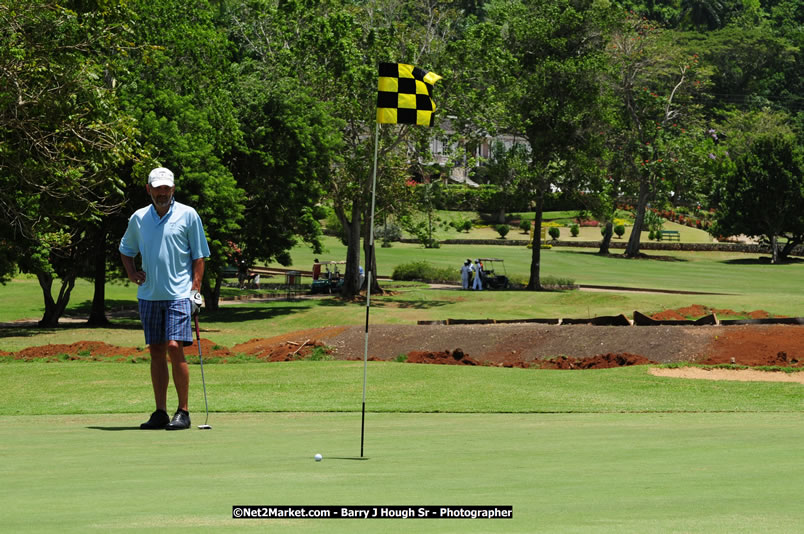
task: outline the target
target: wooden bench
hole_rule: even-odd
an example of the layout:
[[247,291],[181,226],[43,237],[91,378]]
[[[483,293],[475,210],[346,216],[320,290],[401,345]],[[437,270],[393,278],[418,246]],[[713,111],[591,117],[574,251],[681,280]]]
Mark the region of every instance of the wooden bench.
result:
[[680,241],[680,235],[679,231],[671,230],[661,230],[661,236],[662,240],[675,241]]

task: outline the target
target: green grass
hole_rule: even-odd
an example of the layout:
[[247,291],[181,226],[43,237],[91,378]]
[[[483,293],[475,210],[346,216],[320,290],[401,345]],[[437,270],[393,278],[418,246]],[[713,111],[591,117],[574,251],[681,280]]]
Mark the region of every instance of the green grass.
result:
[[[369,409],[375,412],[557,413],[726,412],[804,412],[801,384],[775,383],[724,382],[662,378],[650,375],[644,366],[592,371],[562,371],[422,365],[373,361],[369,365]],[[152,409],[148,364],[62,362],[58,363],[0,363],[0,415],[40,415],[106,413],[146,413]],[[205,366],[207,389],[213,412],[287,412],[358,411],[362,390],[362,362],[326,361],[302,361],[296,362]],[[191,406],[203,406],[202,389],[193,387]],[[191,368],[193,384],[200,383],[200,368],[195,364]]]
[[[136,427],[151,411],[147,364],[58,363],[9,363],[0,365],[0,444],[4,529],[13,532],[151,531],[155,530],[232,531],[260,529],[300,532],[375,532],[380,528],[396,532],[793,532],[804,520],[804,513],[794,498],[804,474],[804,466],[793,453],[804,438],[804,402],[799,384],[695,381],[653,377],[642,367],[592,371],[554,371],[440,366],[370,362],[363,462],[360,457],[361,362],[305,362],[209,366],[206,374],[212,431],[142,432]],[[413,521],[231,520],[231,507],[235,505],[511,505],[515,511],[513,520],[419,520]],[[192,366],[192,407],[202,406],[198,366]],[[193,424],[204,423],[202,410],[193,409]],[[312,461],[315,453],[325,456],[322,463]]]
[[[470,292],[411,288],[390,296],[371,298],[371,324],[414,324],[419,320],[440,320],[450,318],[475,319],[508,319],[546,317],[591,317],[624,313],[630,316],[634,310],[650,313],[694,304],[705,304],[721,309],[730,308],[736,311],[764,309],[776,314],[800,315],[800,297],[793,294],[774,294],[760,295],[752,302],[744,296],[715,296],[655,294],[651,293],[560,291],[535,293],[523,292]],[[334,298],[296,301],[246,302],[224,306],[217,312],[204,311],[201,317],[201,336],[221,346],[231,347],[254,338],[265,338],[299,330],[335,325],[360,325],[365,323],[365,302],[347,302]],[[29,347],[50,344],[70,344],[80,341],[99,341],[123,347],[146,348],[139,320],[133,319],[115,319],[113,328],[87,328],[77,323],[54,329],[12,327],[0,329],[0,350],[15,352]]]
[[[6,322],[20,319],[41,318],[44,309],[42,291],[36,278],[16,278],[13,281],[0,286],[0,300],[3,304],[0,308],[0,322]],[[108,309],[113,310],[136,305],[136,290],[133,285],[115,281],[106,284],[106,305]],[[82,279],[78,279],[67,310],[89,314],[94,288],[93,284]],[[58,292],[61,281],[55,280],[54,285],[54,297]]]
[[[620,256],[600,257],[592,250],[561,247],[542,251],[542,276],[575,280],[576,284],[647,288],[713,293],[700,295],[624,292],[555,291],[534,293],[525,291],[473,292],[429,289],[426,285],[414,283],[396,284],[384,282],[384,286],[393,289],[393,294],[372,297],[371,321],[375,323],[414,324],[419,320],[558,317],[589,317],[624,313],[630,316],[635,309],[648,314],[695,304],[737,311],[765,310],[775,315],[800,316],[804,285],[804,262],[773,266],[758,260],[758,256],[719,252],[656,251],[651,253],[655,259],[628,260]],[[256,337],[268,337],[292,331],[331,325],[360,325],[365,321],[365,303],[359,300],[347,302],[337,298],[263,302],[245,301],[225,305],[217,312],[204,311],[201,318],[203,336],[220,345],[229,347]],[[506,273],[514,279],[527,280],[532,252],[524,247],[446,245],[436,249],[424,249],[417,245],[398,244],[391,248],[377,250],[381,276],[389,274],[396,265],[422,260],[440,268],[458,269],[463,259],[484,256],[505,258]],[[124,347],[144,347],[140,323],[133,317],[114,319],[112,328],[86,328],[80,324],[66,323],[59,329],[9,327],[0,329],[0,350],[18,351],[30,346],[61,343],[68,344],[81,340],[102,341]],[[38,319],[42,314],[40,289],[35,280],[23,279],[0,287],[0,322],[22,319]],[[86,318],[92,297],[93,285],[78,279],[67,312],[70,316]],[[107,305],[112,310],[136,307],[135,288],[112,282],[107,287]],[[313,252],[301,246],[292,250],[293,268],[304,269],[312,264]],[[329,237],[325,243],[332,257],[345,257],[345,247]]]
[[[547,276],[551,275],[573,278],[580,284],[597,284],[724,293],[751,291],[756,285],[758,295],[776,286],[776,293],[790,289],[804,295],[804,263],[795,263],[772,266],[760,260],[760,255],[720,252],[664,251],[646,251],[648,258],[663,258],[670,261],[650,260],[627,260],[616,254],[611,257],[599,257],[596,249],[586,249],[558,247],[542,251],[541,274]],[[522,246],[488,245],[444,245],[436,249],[425,249],[419,245],[395,243],[392,248],[376,248],[379,276],[389,276],[396,265],[422,259],[440,267],[452,267],[457,271],[465,258],[496,257],[504,259],[508,276],[528,277],[532,251]],[[293,268],[308,270],[312,267],[314,254],[307,247],[299,246],[292,250]],[[344,258],[346,254],[344,246],[334,239],[326,238],[324,243],[327,251],[323,257]]]
[[[804,477],[804,465],[795,453],[804,438],[804,399],[800,384],[690,380],[654,377],[643,367],[588,371],[555,371],[370,362],[368,372],[365,461],[355,461],[359,453],[362,362],[308,361],[271,364],[249,362],[205,367],[213,430],[171,433],[134,430],[153,408],[147,359],[135,358],[125,363],[70,361],[71,354],[60,354],[53,363],[0,361],[0,494],[3,530],[18,532],[291,530],[295,532],[628,532],[796,532],[804,522],[804,513],[795,498]],[[661,261],[598,257],[593,250],[560,247],[542,252],[542,275],[573,279],[578,284],[704,291],[715,295],[566,291],[467,292],[431,289],[420,283],[391,284],[394,294],[372,297],[371,322],[406,324],[444,318],[584,317],[676,308],[696,303],[739,311],[763,309],[778,315],[801,315],[804,263],[770,266],[751,255],[654,251]],[[250,339],[321,326],[364,324],[364,303],[329,299],[235,303],[202,314],[203,337],[227,348]],[[497,504],[514,506],[513,521],[393,521],[231,520],[234,504],[381,505]],[[504,257],[509,276],[527,279],[531,251],[521,246],[445,246],[435,250],[397,244],[377,252],[381,275],[415,259],[457,270],[465,257]],[[111,328],[90,329],[70,322],[57,329],[0,327],[0,350],[15,351],[32,346],[92,340],[145,349],[138,319],[116,317]],[[41,292],[35,279],[20,279],[0,287],[0,322],[41,317]],[[107,306],[112,310],[131,308],[136,302],[134,287],[113,283],[107,284]],[[92,285],[79,279],[67,311],[70,317],[86,317],[92,297]],[[193,424],[203,423],[200,367],[191,365]],[[309,271],[314,254],[303,246],[292,250],[293,267]],[[344,259],[345,248],[329,237],[321,259]],[[254,292],[227,289],[228,297]],[[312,461],[315,452],[325,455],[322,463]]]
[[[663,226],[663,230],[673,230],[678,231],[681,243],[712,243],[714,238],[705,231],[672,222],[665,222]],[[602,237],[600,227],[580,227],[578,236],[573,238],[569,227],[560,227],[560,235],[559,240],[563,242],[592,241],[601,241]],[[630,238],[633,226],[625,225],[625,232],[622,237],[617,237],[616,234],[612,237],[612,243],[627,243]],[[640,238],[641,243],[651,242],[648,231],[642,231]],[[520,232],[515,235],[513,231],[508,235],[512,238],[525,239],[526,235]],[[612,253],[622,253],[622,249],[617,249],[611,248]],[[550,240],[549,233],[546,238]],[[660,254],[657,252],[650,252],[654,254]]]
[[[496,222],[480,222],[477,212],[466,212],[436,211],[436,216],[446,224],[434,225],[434,237],[441,241],[451,239],[483,239],[487,240],[500,239],[499,233],[495,230]],[[601,241],[600,227],[581,227],[579,236],[574,239],[571,235],[569,226],[574,223],[579,214],[578,210],[544,212],[543,216],[543,222],[552,221],[563,225],[560,229],[560,241]],[[708,243],[713,241],[713,237],[705,231],[672,222],[666,221],[662,227],[666,230],[676,230],[680,232],[681,242],[690,243]],[[466,219],[473,220],[474,226],[470,232],[458,232],[447,224],[451,221]],[[507,240],[516,240],[529,239],[529,235],[521,232],[517,225],[509,222],[510,230]],[[533,220],[533,212],[510,213],[510,218],[517,219]],[[625,242],[629,239],[632,226],[626,225],[626,232],[622,238],[614,238],[614,242]],[[649,232],[645,231],[639,236],[642,242],[649,242]],[[406,234],[405,237],[413,237]]]
[[[213,430],[172,433],[134,430],[153,408],[147,360],[118,363],[74,362],[66,353],[52,363],[0,361],[0,491],[4,529],[13,532],[291,530],[295,532],[603,532],[795,532],[804,521],[804,513],[794,498],[804,475],[803,465],[794,453],[804,438],[804,402],[800,384],[687,380],[653,377],[642,367],[589,371],[554,371],[370,362],[368,372],[365,461],[354,461],[359,453],[363,363],[338,361],[213,365],[205,367]],[[656,252],[666,259],[629,261],[618,257],[601,258],[587,249],[556,248],[542,253],[542,275],[575,279],[576,283],[705,291],[719,295],[673,295],[660,293],[557,291],[539,293],[435,290],[418,283],[391,284],[395,294],[372,297],[371,322],[411,324],[423,319],[480,318],[583,317],[675,308],[696,303],[739,311],[763,309],[775,314],[800,315],[804,283],[802,263],[770,266],[747,254]],[[203,336],[224,347],[297,329],[364,323],[365,304],[329,299],[236,303],[202,315]],[[392,521],[231,520],[234,504],[367,505],[501,504],[514,506],[513,521]],[[90,340],[144,348],[141,328],[136,318],[116,318],[112,328],[90,329],[74,323],[57,329],[0,327],[0,349],[14,352],[30,346]],[[497,256],[505,258],[509,276],[527,277],[531,252],[523,247],[446,246],[428,251],[412,244],[377,250],[381,275],[414,258],[457,269],[464,257]],[[36,280],[16,280],[0,289],[0,322],[40,316],[41,296]],[[106,303],[115,310],[135,305],[135,288],[109,283]],[[79,279],[67,313],[78,318],[88,310],[93,286]],[[192,364],[191,406],[195,426],[203,422],[200,368]],[[309,270],[313,253],[301,247],[293,251],[294,267]],[[345,257],[345,249],[329,238],[330,255]],[[318,451],[326,458],[319,464],[311,459]]]
[[[129,429],[140,419],[99,415],[23,417],[1,417],[3,526],[9,532],[211,531],[374,532],[616,532],[795,532],[804,521],[804,512],[794,497],[800,489],[804,466],[794,451],[804,438],[804,415],[793,414],[367,414],[364,461],[359,459],[360,414],[289,413],[285,414],[217,414],[210,420],[212,431],[144,432]],[[514,506],[513,520],[232,520],[233,504],[270,505],[457,505],[490,504]],[[315,452],[324,455],[323,462],[313,462]]]

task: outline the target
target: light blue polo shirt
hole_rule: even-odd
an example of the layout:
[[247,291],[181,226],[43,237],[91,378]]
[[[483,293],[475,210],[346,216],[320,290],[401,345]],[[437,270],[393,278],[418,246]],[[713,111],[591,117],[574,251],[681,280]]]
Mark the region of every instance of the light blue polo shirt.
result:
[[146,282],[139,287],[137,295],[140,300],[175,300],[190,297],[192,289],[192,261],[210,256],[210,252],[200,217],[194,209],[173,200],[167,214],[160,218],[153,205],[137,210],[131,217],[119,247],[121,253],[130,257],[142,256],[142,268],[146,275]]

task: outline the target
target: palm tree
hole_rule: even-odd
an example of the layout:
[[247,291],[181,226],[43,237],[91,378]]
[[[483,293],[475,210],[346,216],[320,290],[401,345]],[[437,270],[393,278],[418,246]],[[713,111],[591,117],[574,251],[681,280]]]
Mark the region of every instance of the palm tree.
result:
[[710,29],[717,29],[721,24],[720,14],[724,8],[723,4],[718,0],[682,0],[682,9],[680,17],[681,23],[690,22],[698,29],[705,25]]

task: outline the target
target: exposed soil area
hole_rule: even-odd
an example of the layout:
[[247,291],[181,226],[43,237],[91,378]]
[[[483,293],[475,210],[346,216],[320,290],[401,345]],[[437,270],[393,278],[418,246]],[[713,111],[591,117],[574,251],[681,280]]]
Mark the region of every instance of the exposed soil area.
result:
[[651,318],[658,320],[678,320],[695,319],[715,313],[721,319],[741,318],[758,319],[764,319],[772,316],[765,310],[745,311],[738,312],[730,309],[721,309],[711,308],[703,305],[695,304],[689,306],[671,310],[667,310],[652,315]]
[[655,376],[674,378],[712,380],[749,381],[794,382],[804,384],[804,373],[800,372],[791,373],[779,372],[768,372],[750,369],[731,369],[711,368],[685,367],[683,368],[652,368],[648,371]]
[[[804,367],[804,327],[797,325],[717,325],[702,326],[680,325],[631,326],[553,325],[530,323],[479,325],[370,325],[368,357],[372,360],[391,360],[430,364],[471,365],[551,369],[595,369],[657,363],[690,362],[709,365],[732,364],[755,367],[759,366]],[[310,358],[317,349],[341,360],[363,360],[366,333],[363,326],[336,326],[299,331],[268,338],[256,338],[232,347],[224,347],[202,338],[203,358],[225,362],[244,354],[268,363]],[[16,353],[0,352],[0,356],[24,360],[44,359],[49,361],[70,360],[137,361],[149,358],[147,349],[117,346],[101,342],[82,341],[67,345],[48,345],[27,348]],[[769,317],[765,311],[735,312],[694,305],[653,315],[654,319],[693,319],[715,312],[720,317]],[[190,358],[198,351],[194,344],[184,350]]]

